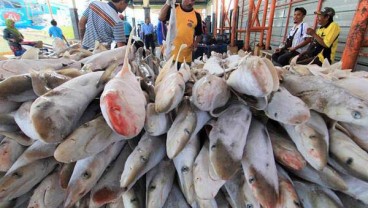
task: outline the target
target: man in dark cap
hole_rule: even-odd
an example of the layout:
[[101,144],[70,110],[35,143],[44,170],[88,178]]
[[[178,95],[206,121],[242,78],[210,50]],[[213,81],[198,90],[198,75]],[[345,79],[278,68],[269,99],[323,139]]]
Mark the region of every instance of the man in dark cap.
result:
[[334,61],[335,56],[338,44],[338,37],[340,33],[340,28],[337,23],[332,20],[335,14],[335,10],[330,7],[325,7],[323,10],[314,12],[317,16],[318,23],[321,27],[315,31],[314,29],[310,28],[307,29],[307,34],[313,37],[315,42],[316,42],[322,47],[322,51],[318,55],[314,63],[319,64],[317,65],[322,65],[325,58],[332,64]]

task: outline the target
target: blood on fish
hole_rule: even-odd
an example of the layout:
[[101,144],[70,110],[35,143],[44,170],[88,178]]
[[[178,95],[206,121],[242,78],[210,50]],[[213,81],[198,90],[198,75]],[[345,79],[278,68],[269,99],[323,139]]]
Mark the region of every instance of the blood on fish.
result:
[[125,136],[136,135],[137,133],[137,128],[133,125],[132,127],[131,123],[131,120],[134,119],[134,116],[128,114],[125,116],[120,113],[122,109],[120,105],[116,102],[119,98],[119,96],[115,93],[108,93],[104,98],[105,102],[106,100],[107,112],[108,114],[112,125],[114,129],[117,133]]
[[119,191],[115,191],[110,189],[106,187],[104,187],[93,194],[93,201],[97,203],[97,204],[101,204],[105,203],[110,202],[118,198],[118,194],[120,194],[120,192]]

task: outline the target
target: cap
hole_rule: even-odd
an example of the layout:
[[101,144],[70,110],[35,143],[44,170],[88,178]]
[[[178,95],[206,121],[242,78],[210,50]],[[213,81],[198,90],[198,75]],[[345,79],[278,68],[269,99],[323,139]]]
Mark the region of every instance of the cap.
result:
[[335,15],[335,10],[333,8],[329,7],[325,7],[324,9],[318,12],[319,11],[314,12],[314,14],[323,15],[325,16],[328,15],[332,17]]

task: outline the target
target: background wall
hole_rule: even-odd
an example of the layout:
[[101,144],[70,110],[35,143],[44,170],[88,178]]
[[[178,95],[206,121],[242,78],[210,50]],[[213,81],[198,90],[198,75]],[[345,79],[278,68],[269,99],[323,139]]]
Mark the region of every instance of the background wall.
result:
[[[318,0],[308,0],[298,3],[294,3],[291,10],[291,16],[287,17],[289,5],[281,6],[277,6],[275,10],[271,42],[271,48],[277,48],[283,39],[285,29],[288,31],[293,25],[293,15],[295,7],[304,7],[307,11],[307,15],[304,20],[313,27],[315,18],[314,12],[317,8]],[[341,32],[338,39],[339,43],[335,61],[340,60],[344,49],[349,31],[359,0],[325,0],[322,4],[322,9],[325,7],[333,7],[336,13],[333,20],[341,26]],[[239,2],[240,10],[238,24],[240,28],[246,28],[248,14],[249,0],[239,1]],[[358,59],[358,63],[355,70],[367,70],[368,62],[368,57],[363,57],[368,55],[368,48],[361,48],[361,54]],[[259,33],[251,33],[251,47],[253,48],[259,41]],[[291,0],[278,0],[276,5],[280,5],[288,3]],[[245,40],[245,33],[238,33],[238,40]],[[260,21],[262,22],[263,6],[261,4],[259,16]],[[286,22],[289,17],[289,26],[286,28]],[[244,12],[242,14],[241,12],[243,8]],[[266,32],[264,37],[266,39]]]

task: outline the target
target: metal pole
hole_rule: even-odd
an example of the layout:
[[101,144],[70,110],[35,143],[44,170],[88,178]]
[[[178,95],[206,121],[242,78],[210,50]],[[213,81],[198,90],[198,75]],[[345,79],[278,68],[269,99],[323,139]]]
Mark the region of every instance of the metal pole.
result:
[[251,50],[250,49],[250,28],[254,27],[252,26],[254,25],[251,25],[253,13],[254,4],[254,0],[249,0],[249,8],[248,15],[247,28],[245,40],[244,49],[247,51]]
[[237,23],[236,19],[237,21],[238,5],[238,0],[235,0],[234,3],[233,11],[232,15],[231,28],[231,39],[230,46],[235,46],[236,32],[237,27]]
[[270,10],[270,12],[268,24],[269,24],[268,27],[269,27],[266,40],[266,49],[270,48],[270,45],[272,33],[273,23],[275,8],[276,4],[276,0],[272,0]]
[[365,1],[360,1],[357,7],[349,32],[346,44],[346,48],[345,46],[342,57],[342,69],[352,69],[355,67],[358,57],[360,49],[364,40],[364,36],[366,32],[367,28],[368,14],[367,10],[368,8],[368,0],[363,0]]
[[[268,0],[265,0],[264,3],[264,7],[262,23],[262,27],[264,27],[266,23],[267,12],[268,8]],[[259,46],[263,47],[264,32],[261,32],[260,37],[260,39]]]

